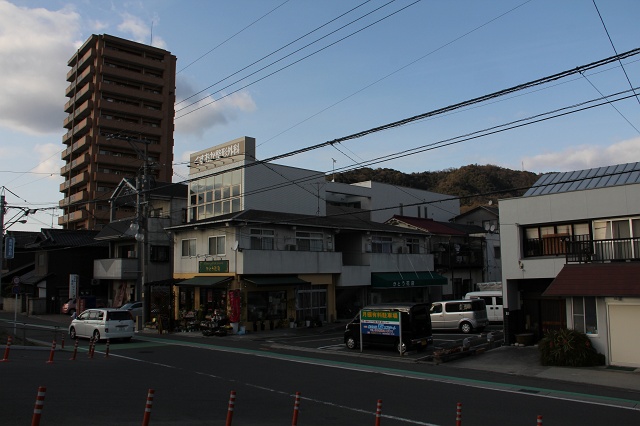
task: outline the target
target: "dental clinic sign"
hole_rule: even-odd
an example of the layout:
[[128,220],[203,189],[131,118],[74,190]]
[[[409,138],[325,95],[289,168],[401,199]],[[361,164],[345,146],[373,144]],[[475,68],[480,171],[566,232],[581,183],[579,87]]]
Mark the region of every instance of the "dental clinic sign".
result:
[[362,310],[360,320],[362,335],[373,335],[396,336],[400,336],[400,312],[388,311]]

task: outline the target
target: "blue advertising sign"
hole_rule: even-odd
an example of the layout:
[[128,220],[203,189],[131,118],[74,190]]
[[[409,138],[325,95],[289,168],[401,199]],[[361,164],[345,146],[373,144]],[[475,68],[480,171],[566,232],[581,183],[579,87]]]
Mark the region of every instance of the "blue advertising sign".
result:
[[14,257],[15,245],[15,237],[10,236],[6,236],[8,237],[5,237],[5,246],[4,257],[7,259],[13,259]]
[[366,310],[361,310],[361,333],[364,335],[400,336],[400,313],[398,312]]

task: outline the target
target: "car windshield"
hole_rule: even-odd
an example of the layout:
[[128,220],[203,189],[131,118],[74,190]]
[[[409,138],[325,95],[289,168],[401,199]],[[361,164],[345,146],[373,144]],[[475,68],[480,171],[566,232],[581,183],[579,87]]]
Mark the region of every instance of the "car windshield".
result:
[[127,310],[132,308],[133,304],[134,303],[127,303],[123,305],[118,309],[124,310]]

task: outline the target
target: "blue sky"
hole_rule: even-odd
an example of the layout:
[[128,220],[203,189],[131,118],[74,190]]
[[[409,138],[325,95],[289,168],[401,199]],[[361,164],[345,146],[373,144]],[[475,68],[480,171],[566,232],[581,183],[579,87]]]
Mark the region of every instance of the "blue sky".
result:
[[[9,204],[42,209],[25,224],[14,224],[12,230],[36,230],[57,225],[60,177],[67,60],[90,35],[106,33],[168,49],[178,58],[177,94],[179,101],[202,92],[177,106],[174,160],[174,183],[187,178],[186,162],[190,153],[243,136],[256,137],[258,158],[262,159],[331,140],[481,96],[593,62],[640,47],[640,2],[633,0],[516,0],[512,1],[354,0],[266,0],[10,1],[0,0],[0,153],[0,180]],[[561,171],[640,161],[640,102],[634,97],[550,120],[372,165],[399,170],[405,173],[442,170],[472,164],[489,164],[536,172]],[[281,160],[282,164],[329,172],[353,167],[357,163],[431,144],[630,89],[640,85],[639,54],[615,63],[555,82],[411,124]],[[322,28],[284,47],[324,24]]]

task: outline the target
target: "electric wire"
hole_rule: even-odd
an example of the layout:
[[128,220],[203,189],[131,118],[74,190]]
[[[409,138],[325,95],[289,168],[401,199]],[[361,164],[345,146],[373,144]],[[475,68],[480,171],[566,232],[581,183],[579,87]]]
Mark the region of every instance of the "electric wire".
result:
[[[199,106],[181,115],[175,117],[175,121],[179,119],[215,103],[259,82],[276,74],[286,69],[339,43],[392,16],[416,4],[422,0],[417,0],[412,3],[366,26],[346,36],[323,47],[309,54],[262,77],[239,88],[219,97],[219,98]],[[230,87],[234,82],[220,90]],[[181,108],[181,110],[186,108],[189,106]],[[195,105],[196,103],[190,104]]]

